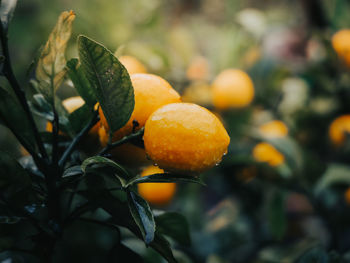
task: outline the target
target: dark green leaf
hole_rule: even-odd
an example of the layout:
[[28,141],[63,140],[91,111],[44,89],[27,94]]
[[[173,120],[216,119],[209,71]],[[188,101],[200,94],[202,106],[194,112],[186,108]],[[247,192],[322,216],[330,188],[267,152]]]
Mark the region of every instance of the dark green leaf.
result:
[[150,246],[160,254],[170,263],[177,263],[177,261],[174,257],[168,241],[160,234],[156,231],[154,239]]
[[167,173],[162,173],[160,174],[154,174],[142,177],[134,178],[136,179],[131,179],[127,184],[127,186],[136,184],[141,183],[154,183],[159,182],[157,183],[182,182],[197,183],[202,185],[206,185],[205,184],[199,177],[197,177],[190,175],[175,174]]
[[330,262],[329,259],[329,257],[324,249],[318,248],[313,248],[308,251],[303,255],[300,258],[297,262],[298,263],[315,263],[313,262],[322,263],[326,263]]
[[95,105],[97,101],[94,92],[93,88],[91,87],[89,82],[83,73],[81,68],[79,64],[79,60],[76,58],[70,59],[67,63],[68,74],[73,83],[75,88],[81,97],[83,98],[87,105],[91,106]]
[[91,107],[90,107],[86,104],[85,104],[73,112],[69,115],[69,121],[74,132],[74,133],[78,133],[89,123],[92,118],[94,113]]
[[66,73],[66,69],[65,50],[72,31],[72,23],[75,18],[75,13],[71,11],[69,12],[62,12],[41,53],[36,70],[36,77],[38,84],[36,87],[39,93],[43,94],[47,101],[53,104],[54,100],[54,96],[55,92],[62,82]]
[[315,191],[316,195],[320,194],[320,193],[328,187],[329,187],[335,184],[341,184],[350,185],[350,167],[342,164],[330,164],[323,176],[320,178],[315,187]]
[[99,156],[95,156],[85,159],[81,166],[82,171],[86,172],[88,168],[93,166],[96,167],[110,167],[114,168],[117,173],[119,173],[127,178],[130,178],[131,176],[129,172],[121,166],[115,162],[107,158]]
[[78,41],[78,48],[82,71],[87,78],[92,88],[108,122],[112,132],[116,131],[125,125],[130,118],[132,112],[134,107],[134,96],[133,89],[129,75],[127,71],[114,55],[102,45],[84,36],[79,36]]
[[17,99],[12,96],[12,95],[2,88],[0,86],[0,119],[4,122],[6,126],[10,128],[12,132],[16,133],[32,150],[36,149],[36,144],[34,139],[34,135],[30,124],[22,107],[19,103]]
[[181,214],[174,212],[168,212],[155,217],[156,227],[159,232],[172,238],[180,244],[184,246],[188,246],[191,244],[191,240],[189,226],[187,221],[185,217]]
[[78,164],[77,166],[73,166],[65,170],[63,174],[62,178],[70,177],[78,175],[82,175],[83,173],[83,172],[80,166]]
[[150,244],[150,242],[152,242],[154,238],[155,228],[155,223],[153,215],[151,210],[148,204],[145,200],[135,193],[131,191],[128,191],[128,203],[131,214],[135,222],[139,228],[146,244]]
[[1,22],[3,26],[4,30],[6,30],[7,32],[9,22],[10,22],[13,16],[14,11],[17,3],[17,0],[1,0],[0,3],[1,3],[0,10],[0,16]]
[[273,237],[279,240],[284,236],[287,226],[287,220],[285,212],[285,197],[283,193],[279,191],[275,191],[277,192],[274,192],[269,204],[268,211],[269,226],[271,233]]

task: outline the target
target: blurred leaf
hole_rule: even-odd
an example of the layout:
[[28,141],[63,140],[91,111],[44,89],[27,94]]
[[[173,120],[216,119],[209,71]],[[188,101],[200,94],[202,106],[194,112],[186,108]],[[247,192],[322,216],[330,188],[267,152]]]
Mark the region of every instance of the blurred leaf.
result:
[[0,86],[0,120],[4,122],[6,126],[26,143],[29,148],[30,146],[32,150],[36,150],[36,143],[35,143],[33,131],[30,124],[22,107],[17,100],[10,94],[2,88]]
[[146,176],[131,179],[126,185],[127,186],[136,184],[141,183],[151,183],[149,182],[157,183],[155,182],[161,183],[166,182],[164,183],[173,182],[184,182],[197,183],[202,185],[206,184],[198,177],[191,175],[174,174],[168,173],[161,173],[159,174],[154,174]]
[[16,8],[17,0],[1,0],[0,12],[0,16],[1,22],[5,31],[9,30],[8,29],[8,25],[11,20],[12,19],[15,8]]
[[126,124],[130,117],[134,107],[134,98],[133,89],[129,75],[127,71],[114,55],[102,45],[84,36],[79,36],[78,41],[78,48],[82,71],[88,80],[93,89],[99,103],[107,120],[112,132],[117,130]]
[[131,191],[128,191],[128,203],[131,214],[134,219],[135,222],[139,228],[146,244],[150,244],[150,242],[152,242],[154,238],[155,227],[155,223],[153,215],[151,210],[147,202],[141,197],[135,193]]
[[99,156],[95,156],[88,158],[82,163],[81,168],[83,172],[86,172],[88,168],[93,166],[96,167],[112,167],[118,173],[119,173],[125,177],[125,180],[133,176],[125,169],[121,166],[115,162],[107,158]]
[[67,43],[70,38],[72,30],[72,23],[75,18],[75,15],[73,11],[68,12],[66,11],[61,13],[55,26],[49,37],[38,61],[36,72],[36,78],[38,82],[37,89],[39,93],[43,94],[49,103],[53,104],[54,100],[54,96],[55,92],[62,82],[66,73],[66,68],[65,51]]
[[318,248],[312,248],[303,255],[300,258],[297,262],[298,263],[315,263],[313,262],[322,263],[326,263],[330,262],[329,259],[329,257],[324,249]]
[[160,254],[170,263],[177,263],[177,261],[174,257],[168,241],[160,234],[156,231],[155,234],[154,239],[150,244],[150,246]]
[[118,260],[122,259],[126,259],[130,262],[135,263],[143,263],[144,261],[142,257],[138,254],[126,246],[121,243],[119,243],[114,247],[113,247],[111,252],[110,253],[109,262],[118,262]]
[[83,98],[87,105],[91,106],[95,105],[97,101],[95,96],[94,91],[89,82],[85,76],[79,64],[79,60],[76,58],[71,58],[67,63],[68,74],[73,83],[75,88],[81,97]]
[[168,212],[155,217],[156,227],[159,232],[172,238],[178,242],[180,244],[184,246],[190,246],[191,244],[191,240],[189,227],[188,223],[186,219],[182,214],[174,212]]
[[286,231],[287,227],[287,220],[285,212],[285,197],[282,191],[277,191],[275,192],[274,192],[272,197],[269,203],[268,210],[269,227],[273,237],[279,240],[283,237]]
[[316,195],[320,194],[323,190],[335,184],[345,184],[350,185],[350,167],[345,165],[339,164],[330,164],[323,176],[320,178],[315,187],[315,193]]
[[81,168],[81,166],[77,165],[78,166],[73,166],[66,169],[63,174],[62,177],[63,178],[71,177],[74,176],[83,174],[83,172]]

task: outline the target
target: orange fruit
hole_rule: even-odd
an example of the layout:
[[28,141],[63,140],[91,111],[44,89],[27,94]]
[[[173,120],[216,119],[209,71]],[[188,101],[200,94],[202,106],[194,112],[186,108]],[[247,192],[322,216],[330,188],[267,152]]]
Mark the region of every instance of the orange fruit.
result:
[[262,135],[266,137],[273,138],[283,137],[287,136],[288,132],[288,127],[281,121],[277,120],[273,120],[264,124],[259,127],[259,130]]
[[329,130],[329,136],[334,145],[338,146],[342,145],[345,141],[346,137],[346,133],[350,133],[350,114],[346,114],[348,115],[343,115],[335,119],[331,124]]
[[283,155],[271,145],[265,142],[261,142],[256,145],[253,150],[253,157],[259,162],[265,162],[274,167],[277,166],[281,165],[284,161],[285,159]]
[[[139,184],[138,185],[138,191],[141,196],[147,201],[152,204],[157,205],[165,205],[169,203],[173,198],[175,194],[176,190],[176,183],[141,183]],[[164,173],[164,170],[161,169],[155,166],[149,166],[142,171],[141,175],[142,177],[154,174]]]
[[195,103],[201,105],[205,106],[207,105],[211,105],[212,101],[212,94],[210,85],[204,82],[197,82],[193,83],[187,87],[186,87],[182,96],[182,101],[185,102]]
[[209,64],[206,58],[205,58],[201,56],[196,56],[191,62],[188,68],[187,67],[186,75],[188,79],[193,81],[196,80],[204,80],[208,79],[209,75]]
[[[137,121],[139,125],[136,129],[141,129],[145,124],[149,116],[156,110],[160,107],[167,104],[176,102],[180,102],[180,96],[171,86],[167,81],[160,77],[152,74],[143,74],[133,74],[130,76],[134,90],[135,104],[133,112],[129,120],[126,125],[117,131],[113,135],[113,141],[118,140],[127,135],[132,133],[133,125],[133,120]],[[101,125],[105,127],[107,132],[109,131],[109,127],[106,119],[100,106],[99,110]]]
[[126,55],[118,58],[118,59],[128,71],[129,75],[137,73],[147,73],[146,67],[142,64],[139,60],[132,56],[126,56]]
[[250,104],[254,97],[254,85],[250,77],[244,72],[240,70],[236,69],[228,69],[221,72],[214,80],[212,84],[213,105],[217,108],[221,110],[226,110],[230,108],[239,108],[244,107]]
[[147,155],[161,168],[179,173],[192,172],[200,172],[210,168],[221,161],[222,157],[227,151],[230,139],[224,127],[218,118],[212,113],[206,109],[198,105],[189,103],[173,103],[164,106],[155,111],[146,122],[144,136],[144,143]]
[[345,191],[344,196],[345,200],[348,205],[350,205],[350,187]]
[[333,35],[332,40],[332,45],[334,49],[340,58],[344,60],[345,64],[350,67],[350,29],[342,29],[344,30],[340,30]]

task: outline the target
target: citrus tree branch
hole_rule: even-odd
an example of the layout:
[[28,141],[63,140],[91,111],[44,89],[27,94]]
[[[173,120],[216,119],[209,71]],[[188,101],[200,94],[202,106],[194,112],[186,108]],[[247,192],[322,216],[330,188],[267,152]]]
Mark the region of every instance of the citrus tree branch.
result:
[[142,137],[144,132],[144,128],[140,129],[140,130],[129,135],[124,137],[120,140],[110,144],[106,144],[108,145],[97,154],[101,156],[104,155],[110,151],[114,148],[121,145],[126,143],[134,139]]

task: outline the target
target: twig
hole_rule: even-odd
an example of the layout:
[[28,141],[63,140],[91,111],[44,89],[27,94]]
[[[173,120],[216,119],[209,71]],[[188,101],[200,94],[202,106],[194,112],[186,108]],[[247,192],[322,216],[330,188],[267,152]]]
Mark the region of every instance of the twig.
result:
[[143,128],[138,131],[122,138],[122,139],[116,142],[109,144],[97,154],[100,156],[104,155],[110,151],[114,148],[121,145],[126,143],[132,140],[142,136],[144,132],[144,128]]
[[97,111],[95,111],[94,114],[93,118],[91,120],[80,132],[74,139],[66,150],[63,154],[61,158],[58,163],[58,166],[62,168],[64,166],[70,155],[81,140],[99,120],[99,116]]
[[24,92],[18,83],[17,79],[15,77],[11,64],[8,46],[8,39],[5,31],[3,27],[2,23],[0,23],[0,38],[3,54],[5,58],[3,72],[19,100],[26,114],[34,134],[35,139],[41,155],[46,160],[48,156],[34,120],[33,116],[31,112],[27,101]]
[[52,142],[52,164],[55,166],[59,165],[58,164],[58,142],[59,124],[59,118],[53,102],[53,107],[54,119],[52,122],[52,128],[53,126],[52,135],[53,135]]

